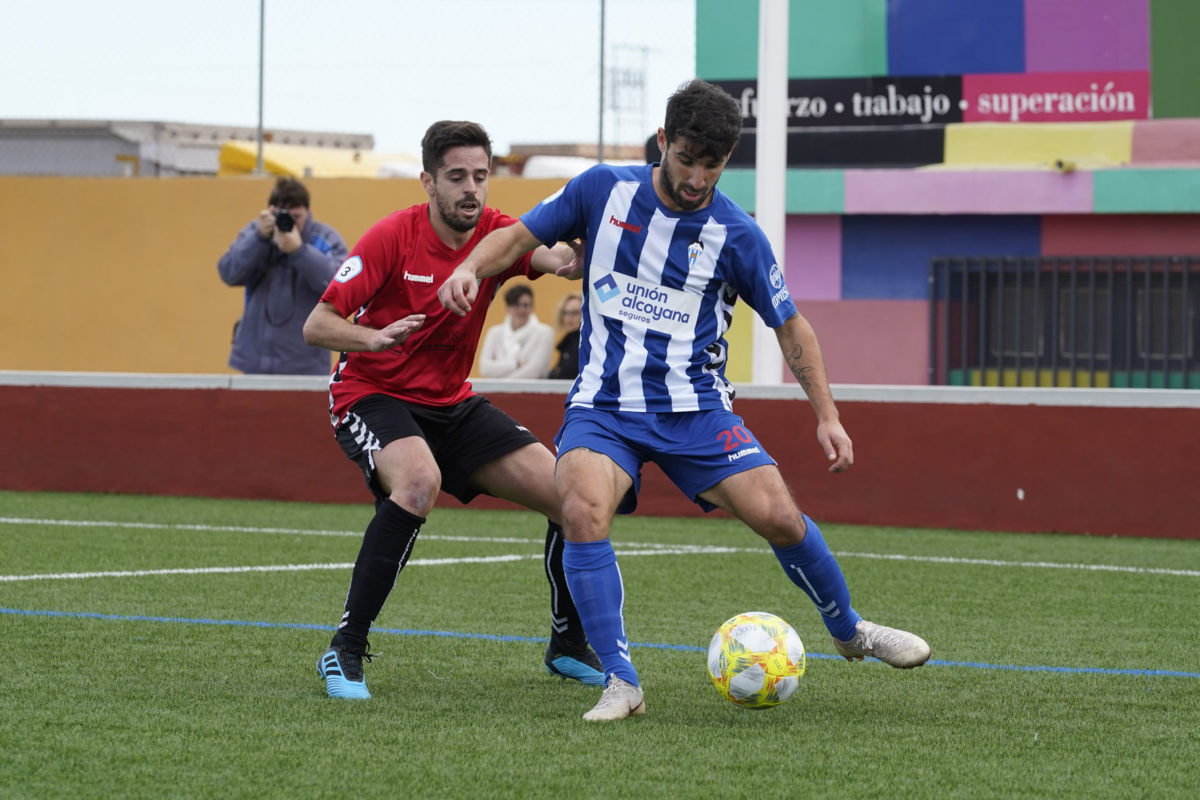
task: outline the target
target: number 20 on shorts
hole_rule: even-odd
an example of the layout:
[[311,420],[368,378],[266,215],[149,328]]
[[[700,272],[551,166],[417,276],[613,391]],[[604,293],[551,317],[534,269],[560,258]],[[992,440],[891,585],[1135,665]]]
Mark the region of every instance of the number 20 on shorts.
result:
[[743,426],[739,425],[719,432],[717,439],[722,442],[724,452],[726,452],[737,449],[746,444],[751,444],[754,440],[753,435]]

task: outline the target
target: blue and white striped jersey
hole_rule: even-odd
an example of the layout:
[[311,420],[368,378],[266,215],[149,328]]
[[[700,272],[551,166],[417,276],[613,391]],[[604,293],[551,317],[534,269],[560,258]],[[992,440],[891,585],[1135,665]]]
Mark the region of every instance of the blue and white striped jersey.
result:
[[796,311],[765,234],[745,211],[717,190],[707,208],[678,214],[661,205],[652,184],[652,165],[625,167],[597,165],[568,182],[566,186],[520,218],[542,243],[584,238],[586,245],[579,375],[567,399],[568,405],[634,412],[674,412],[731,408],[733,389],[723,376],[728,351],[723,336],[730,326],[734,304],[740,296],[774,329]]

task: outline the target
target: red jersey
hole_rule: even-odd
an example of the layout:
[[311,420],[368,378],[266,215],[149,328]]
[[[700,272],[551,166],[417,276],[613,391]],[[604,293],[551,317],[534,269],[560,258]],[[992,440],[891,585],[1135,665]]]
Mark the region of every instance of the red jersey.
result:
[[367,395],[381,393],[412,403],[431,406],[453,405],[475,394],[468,379],[489,304],[500,284],[514,275],[541,277],[530,265],[530,254],[526,254],[502,273],[481,280],[475,305],[463,318],[442,307],[436,291],[488,232],[515,223],[515,219],[486,206],[468,243],[456,250],[439,239],[429,220],[429,204],[425,203],[395,212],[372,226],[360,239],[321,297],[346,317],[357,310],[354,322],[378,329],[411,314],[426,314],[424,324],[401,344],[381,352],[343,352],[330,381],[331,420],[336,427],[352,405]]

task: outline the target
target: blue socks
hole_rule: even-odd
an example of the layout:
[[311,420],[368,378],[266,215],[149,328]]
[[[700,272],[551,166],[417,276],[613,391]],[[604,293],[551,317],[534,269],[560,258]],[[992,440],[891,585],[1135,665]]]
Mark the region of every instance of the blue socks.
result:
[[851,606],[849,590],[839,565],[826,544],[818,527],[807,515],[803,515],[806,525],[806,535],[801,543],[785,548],[773,548],[776,556],[790,579],[805,592],[817,607],[830,634],[840,641],[847,641],[853,638],[857,624],[861,619]]
[[635,686],[639,685],[637,673],[629,657],[629,647],[623,624],[623,585],[615,554],[610,539],[581,543],[565,541],[563,552],[563,567],[567,584],[589,642],[600,659],[606,677],[614,674]]
[[[589,642],[599,657],[606,677],[614,674],[634,685],[639,685],[637,673],[629,657],[629,647],[623,620],[624,589],[614,550],[609,539],[584,543],[564,542],[562,562],[566,580]],[[785,548],[772,548],[790,579],[805,592],[817,607],[828,630],[837,640],[848,641],[854,637],[860,617],[850,604],[849,590],[840,567],[825,542],[818,526],[805,515],[806,534],[801,543]]]

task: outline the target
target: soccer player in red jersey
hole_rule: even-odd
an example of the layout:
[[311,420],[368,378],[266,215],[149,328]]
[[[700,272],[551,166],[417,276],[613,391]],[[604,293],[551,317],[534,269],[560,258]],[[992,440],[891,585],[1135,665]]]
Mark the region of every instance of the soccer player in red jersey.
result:
[[[370,659],[367,633],[387,598],[440,489],[466,503],[481,492],[507,499],[547,516],[546,570],[551,586],[552,633],[544,660],[551,673],[603,686],[598,658],[588,645],[562,572],[563,538],[553,476],[555,457],[525,428],[473,390],[468,379],[489,304],[479,304],[464,317],[443,309],[436,291],[485,234],[516,221],[486,205],[492,145],[483,127],[470,121],[440,121],[429,127],[422,141],[422,183],[430,201],[393,213],[368,230],[341,266],[303,327],[306,342],[342,353],[330,380],[330,411],[336,439],[351,460],[359,465],[375,498],[376,514],[367,527],[354,568],[340,626],[317,666],[331,697],[369,698],[361,663]],[[582,262],[571,245],[560,243],[551,248],[540,247],[480,284],[479,295],[490,299],[507,278],[518,275],[535,278],[546,272],[576,276]]]

